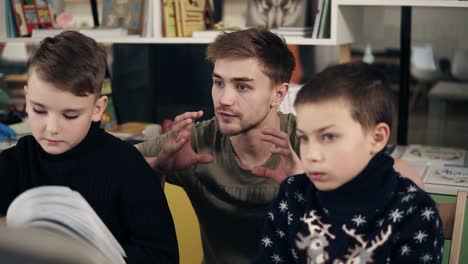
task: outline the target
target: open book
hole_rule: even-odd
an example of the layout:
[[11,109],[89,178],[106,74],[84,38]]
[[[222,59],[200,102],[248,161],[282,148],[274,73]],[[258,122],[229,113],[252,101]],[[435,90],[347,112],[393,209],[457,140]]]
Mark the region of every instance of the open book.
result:
[[459,190],[468,190],[468,172],[467,153],[465,149],[459,148],[449,147],[431,146],[414,144],[406,147],[397,146],[392,156],[401,158],[404,161],[411,167],[416,170],[417,173],[422,176],[426,191],[433,193],[448,194],[456,195]]
[[82,196],[78,192],[74,191],[67,187],[59,186],[41,186],[26,191],[17,197],[11,204],[8,209],[6,218],[8,227],[34,227],[52,230],[66,234],[76,239],[84,241],[95,248],[112,263],[124,263],[125,252],[121,246],[92,208]]
[[464,165],[450,164],[445,164],[443,165],[433,165],[429,167],[429,169],[424,178],[424,183],[437,191],[437,189],[444,190],[446,194],[455,194],[459,191],[463,190],[468,191],[468,166]]

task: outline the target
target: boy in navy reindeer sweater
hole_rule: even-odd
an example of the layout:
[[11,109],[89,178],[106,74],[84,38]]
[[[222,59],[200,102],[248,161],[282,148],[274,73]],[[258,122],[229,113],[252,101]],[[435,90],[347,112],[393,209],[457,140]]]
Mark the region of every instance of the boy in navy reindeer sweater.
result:
[[443,240],[441,221],[434,201],[411,181],[401,176],[392,168],[394,160],[383,151],[389,138],[393,112],[392,93],[382,73],[365,64],[344,64],[330,67],[318,74],[299,91],[295,103],[297,118],[297,131],[300,142],[300,156],[305,173],[290,177],[281,184],[279,193],[266,217],[265,231],[262,237],[260,251],[253,263],[441,263]]

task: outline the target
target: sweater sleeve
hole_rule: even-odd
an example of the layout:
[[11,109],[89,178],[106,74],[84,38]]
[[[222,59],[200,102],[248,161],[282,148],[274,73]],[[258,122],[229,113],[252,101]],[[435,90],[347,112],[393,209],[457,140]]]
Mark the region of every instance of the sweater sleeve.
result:
[[444,245],[443,230],[439,214],[434,202],[427,196],[426,197],[425,201],[418,201],[405,212],[409,217],[405,221],[405,225],[401,228],[400,232],[397,236],[396,242],[392,254],[392,263],[422,263],[431,264],[435,263],[439,264],[442,263],[442,257]]
[[[145,141],[136,145],[136,147],[141,154],[145,157],[157,157],[161,151],[168,139],[168,133],[166,133],[161,135],[154,139]],[[184,179],[190,177],[186,174],[190,173],[191,169],[186,170],[175,170],[171,172],[164,175],[167,182],[180,186],[182,186],[184,181],[179,179]]]
[[277,196],[272,203],[270,209],[265,217],[265,221],[263,234],[262,234],[258,253],[252,263],[256,264],[265,263],[296,263],[293,258],[294,250],[289,244],[288,217],[286,189],[286,180],[281,186]]
[[128,165],[127,175],[123,175],[122,189],[123,191],[121,195],[124,225],[127,228],[130,235],[128,243],[122,245],[127,255],[127,263],[179,263],[177,240],[174,225],[170,211],[159,180],[151,169],[146,163],[143,158],[135,149],[129,151],[127,158],[131,158],[124,163]]
[[5,216],[9,205],[17,195],[17,185],[18,169],[16,166],[17,162],[15,158],[15,153],[14,147],[3,151],[0,155],[0,216]]
[[136,145],[137,148],[143,156],[148,157],[153,157],[158,156],[164,145],[167,142],[169,134],[165,133],[153,139],[145,141]]

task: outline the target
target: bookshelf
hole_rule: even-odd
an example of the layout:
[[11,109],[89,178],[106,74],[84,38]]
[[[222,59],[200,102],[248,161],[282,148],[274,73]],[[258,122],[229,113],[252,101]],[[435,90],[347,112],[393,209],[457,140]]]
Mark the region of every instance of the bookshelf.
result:
[[[350,44],[363,39],[363,12],[366,7],[401,7],[402,11],[401,18],[401,32],[400,39],[401,56],[400,60],[401,64],[400,101],[399,105],[398,144],[407,145],[408,113],[409,89],[409,62],[411,42],[411,8],[432,8],[452,10],[462,10],[468,15],[468,1],[454,0],[336,0],[330,0],[330,38],[319,39],[300,37],[285,37],[287,44],[300,45],[323,46],[340,46],[340,62],[347,62],[351,60]],[[147,38],[134,36],[126,37],[95,37],[96,40],[103,43],[122,44],[205,44],[212,42],[214,38],[192,37],[167,37]],[[242,27],[245,23],[246,0],[224,0],[223,4],[225,25],[229,27],[234,26]],[[37,38],[7,38],[5,18],[0,23],[0,42],[19,42],[34,43],[41,40]],[[83,5],[90,2],[85,0],[66,0],[65,2],[76,4],[82,3]],[[5,17],[5,9],[0,9],[0,17]],[[0,6],[5,6],[6,0],[0,0]]]
[[[411,43],[411,8],[431,8],[462,11],[468,15],[468,1],[451,0],[330,0],[330,38],[319,39],[300,37],[285,37],[287,44],[298,45],[325,46],[340,46],[340,62],[346,62],[351,61],[351,43],[364,39],[363,35],[363,14],[366,7],[401,7],[401,16],[400,43],[401,55],[400,90],[398,116],[398,144],[407,145],[409,86],[410,64],[409,60]],[[94,37],[98,42],[114,44],[207,44],[213,41],[214,37],[209,38],[199,37],[163,37],[149,38],[134,36],[126,37]],[[223,0],[225,27],[235,26],[241,27],[245,24],[246,0]],[[0,42],[16,42],[37,43],[41,38],[7,38],[5,18],[0,23]],[[86,0],[65,0],[66,3],[87,5],[91,2]],[[5,17],[4,9],[0,9],[0,17]],[[6,0],[0,0],[0,6],[5,6]],[[385,26],[383,21],[381,27]],[[101,1],[91,1],[95,3]]]
[[[330,38],[324,39],[316,39],[300,37],[285,37],[287,43],[298,45],[326,45],[330,46],[354,43],[355,38],[359,37],[360,27],[361,8],[371,6],[390,6],[413,7],[453,8],[467,8],[468,13],[468,1],[450,0],[396,0],[392,1],[384,0],[331,0],[331,13]],[[143,44],[204,44],[212,42],[214,38],[193,38],[189,37],[179,38],[167,38],[163,37],[157,38],[146,38],[130,36],[129,37],[107,38],[96,37],[95,39],[100,42],[114,43]],[[234,13],[228,15],[231,17],[238,17],[246,11],[241,8],[230,8],[241,5],[245,6],[245,0],[224,0],[225,10],[233,11]],[[3,19],[0,23],[0,42],[37,42],[41,39],[21,38],[8,38],[6,34],[6,24]],[[74,1],[68,0],[65,2],[78,3],[82,2],[87,3],[83,0],[76,0]],[[0,6],[5,6],[5,0],[0,0]],[[0,16],[4,17],[0,10]]]
[[[423,8],[451,10],[456,10],[458,14],[461,9],[468,16],[468,1],[453,0],[330,0],[330,38],[318,39],[302,37],[285,37],[287,44],[298,45],[325,46],[340,46],[340,62],[346,62],[351,61],[351,43],[364,39],[363,35],[363,14],[366,7],[401,7],[401,17],[400,42],[401,56],[400,60],[401,74],[398,120],[398,144],[407,145],[409,88],[409,62],[411,42],[411,8]],[[212,42],[214,38],[194,37],[163,37],[149,38],[134,36],[126,37],[94,37],[98,42],[116,44],[206,44]],[[223,5],[225,27],[235,26],[241,27],[245,24],[246,0],[224,0]],[[16,42],[37,43],[41,38],[8,38],[5,19],[0,20],[0,42]],[[68,0],[64,2],[75,4],[90,4],[88,0]],[[0,17],[5,17],[5,9],[0,9]],[[0,6],[5,6],[6,0],[0,0]],[[382,28],[386,25],[382,22]],[[95,3],[100,1],[90,1]]]

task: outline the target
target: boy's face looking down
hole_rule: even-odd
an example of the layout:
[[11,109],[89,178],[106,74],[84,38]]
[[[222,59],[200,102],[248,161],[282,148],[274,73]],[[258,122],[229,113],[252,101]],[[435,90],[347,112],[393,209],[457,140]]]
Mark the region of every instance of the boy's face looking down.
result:
[[383,149],[388,139],[389,131],[388,124],[380,123],[374,127],[366,129],[357,121],[352,118],[349,103],[344,99],[336,98],[325,101],[314,103],[307,103],[298,105],[296,109],[297,115],[297,131],[300,141],[300,155],[305,172],[310,180],[313,182],[317,189],[324,191],[329,191],[337,189],[357,176],[367,165],[374,155]]
[[268,77],[262,72],[262,68],[256,59],[230,59],[229,58],[216,60],[212,76],[213,80],[212,91],[212,96],[215,109],[216,118],[221,132],[225,135],[234,135],[248,131],[254,128],[260,127],[272,117],[277,112],[276,107],[280,104],[288,90],[288,83],[274,85]]
[[97,100],[97,95],[91,94],[83,97],[74,95],[70,92],[61,90],[52,84],[41,80],[36,72],[33,68],[29,73],[28,83],[25,87],[26,105],[26,109],[33,136],[45,151],[50,154],[56,155],[64,153],[75,147],[84,139],[88,132],[92,121],[99,122],[107,104],[107,97],[102,97]]

